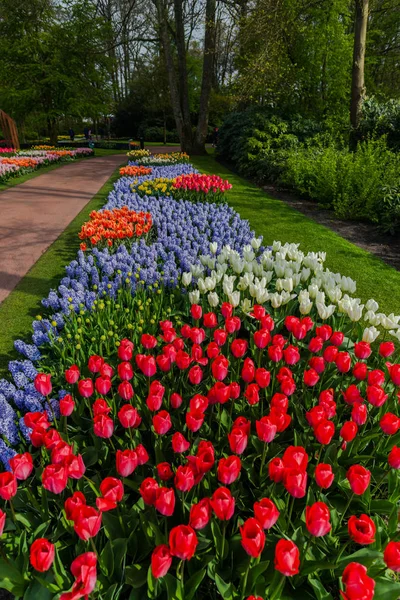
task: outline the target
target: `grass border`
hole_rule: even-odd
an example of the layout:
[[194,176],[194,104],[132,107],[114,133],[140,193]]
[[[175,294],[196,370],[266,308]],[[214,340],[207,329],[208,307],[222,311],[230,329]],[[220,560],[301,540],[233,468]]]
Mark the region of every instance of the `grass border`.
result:
[[29,341],[32,322],[36,315],[41,313],[41,299],[49,294],[50,289],[58,287],[60,280],[65,275],[65,266],[74,259],[79,248],[78,233],[82,225],[88,218],[90,211],[99,209],[104,205],[108,195],[113,188],[114,183],[120,176],[118,166],[109,179],[70,223],[62,233],[43,254],[0,305],[0,377],[4,377],[8,370],[8,361],[20,357],[13,347],[13,342],[20,338]]
[[372,297],[379,303],[381,312],[400,314],[400,272],[385,263],[371,253],[355,245],[327,227],[313,220],[278,199],[273,198],[256,185],[236,174],[220,163],[212,155],[191,158],[192,164],[201,171],[209,174],[214,173],[228,179],[234,187],[227,193],[228,202],[240,215],[243,219],[247,219],[257,235],[263,235],[265,243],[269,245],[275,240],[298,243],[302,251],[324,251],[327,256],[325,266],[331,270],[352,278],[357,282],[357,294],[364,302]]

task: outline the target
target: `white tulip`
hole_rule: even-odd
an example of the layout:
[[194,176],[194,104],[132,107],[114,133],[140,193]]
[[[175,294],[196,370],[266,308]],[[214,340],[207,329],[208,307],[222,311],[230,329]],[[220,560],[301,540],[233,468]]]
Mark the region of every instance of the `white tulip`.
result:
[[365,342],[372,343],[377,339],[380,334],[379,330],[377,330],[373,325],[372,327],[366,328],[365,328],[363,333],[362,340]]
[[317,310],[319,315],[322,320],[325,320],[332,316],[336,309],[336,306],[334,305],[325,306],[325,304],[318,302],[316,304]]
[[253,238],[251,241],[251,246],[252,246],[254,250],[258,250],[260,248],[263,238],[261,237],[259,238]]
[[348,307],[347,313],[352,322],[356,322],[360,320],[362,316],[364,305],[353,304],[349,309]]
[[201,278],[199,278],[197,282],[197,285],[200,292],[202,294],[206,293],[208,290],[207,285],[206,287],[205,281]]
[[367,311],[373,311],[374,313],[378,310],[379,306],[379,304],[373,299],[369,299],[366,303],[365,308],[366,306]]
[[190,285],[192,281],[192,277],[193,277],[191,272],[184,272],[182,275],[182,284],[186,287]]
[[257,304],[263,304],[267,302],[269,300],[270,296],[267,289],[265,289],[261,287],[257,287],[256,290],[256,296],[255,296]]
[[314,284],[312,284],[308,286],[308,291],[311,299],[315,299],[316,298],[319,291],[319,289],[318,285]]
[[251,247],[244,247],[243,252],[243,257],[245,261],[253,261],[255,257],[255,254]]
[[218,306],[219,302],[219,298],[217,293],[213,292],[210,292],[207,297],[209,305],[214,308]]
[[201,277],[204,271],[205,270],[201,267],[202,266],[197,264],[195,265],[191,265],[190,270],[193,276],[193,277],[197,278]]
[[400,329],[396,329],[398,330],[391,330],[389,331],[390,335],[394,336],[399,342],[400,340]]
[[272,248],[274,252],[278,252],[282,246],[281,242],[279,241],[274,241],[272,245]]
[[313,306],[313,302],[309,301],[303,301],[305,302],[300,302],[299,307],[300,313],[304,315],[306,315],[310,313]]
[[211,291],[215,288],[216,284],[216,279],[213,277],[209,276],[205,278],[204,283],[207,290],[207,291]]
[[303,268],[301,272],[301,281],[304,282],[305,282],[310,278],[311,274],[311,270],[308,268]]
[[239,305],[240,301],[240,293],[239,291],[235,291],[228,295],[229,302],[231,303],[233,307],[237,307]]
[[189,293],[189,300],[191,304],[198,304],[200,299],[200,294],[199,290],[194,290],[190,292]]
[[280,294],[276,293],[270,295],[270,301],[273,308],[279,308],[282,304],[282,298]]
[[216,254],[218,249],[218,244],[217,242],[214,242],[210,243],[210,250],[212,254]]
[[241,303],[241,308],[243,312],[247,314],[248,313],[252,310],[252,304],[250,300],[251,299],[245,298]]

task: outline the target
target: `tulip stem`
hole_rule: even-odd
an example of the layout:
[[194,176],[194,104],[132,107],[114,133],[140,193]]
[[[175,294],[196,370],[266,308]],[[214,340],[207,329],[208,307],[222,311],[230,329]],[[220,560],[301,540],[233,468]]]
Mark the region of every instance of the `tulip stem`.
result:
[[93,551],[96,555],[97,559],[99,562],[100,565],[100,558],[97,551],[93,538],[91,536],[90,541],[90,543],[92,547]]
[[343,546],[337,557],[336,561],[336,565],[338,564],[339,560],[344,552],[345,550],[352,541],[351,539],[347,541]]
[[178,566],[178,570],[180,574],[180,580],[182,588],[184,588],[184,570],[185,564],[184,560],[181,560]]
[[290,506],[289,510],[288,519],[290,526],[292,523],[292,515],[294,504],[294,496],[292,496],[290,502]]
[[354,493],[352,493],[343,512],[338,524],[338,528],[340,527],[344,517],[354,497]]
[[380,576],[384,574],[385,574],[385,573],[388,568],[386,565],[384,568],[383,568],[379,571],[378,572],[374,577],[375,579]]
[[243,596],[247,595],[246,594],[247,581],[251,563],[252,559],[250,556],[250,558],[244,575],[242,591],[243,592]]
[[20,529],[18,522],[17,524],[16,516],[12,500],[10,497],[9,502],[10,508],[12,516],[12,519],[15,525],[17,530],[19,531]]
[[222,538],[221,557],[221,561],[225,560],[224,559],[225,540],[226,534],[227,521],[224,521],[223,526]]
[[262,473],[265,462],[267,450],[267,443],[264,443],[264,447],[263,450],[261,463],[259,475],[261,480],[262,474]]

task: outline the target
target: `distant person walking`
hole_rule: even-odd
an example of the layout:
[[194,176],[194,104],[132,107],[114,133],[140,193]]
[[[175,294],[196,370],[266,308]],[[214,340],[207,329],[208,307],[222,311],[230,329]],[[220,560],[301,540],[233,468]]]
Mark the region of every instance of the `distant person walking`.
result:
[[74,141],[75,133],[72,127],[71,129],[70,127],[69,131],[69,135],[72,142]]
[[89,140],[89,135],[90,131],[88,127],[86,126],[84,129],[84,136],[86,140]]
[[212,142],[212,146],[215,147],[216,147],[218,142],[219,128],[217,127],[215,127],[213,131]]

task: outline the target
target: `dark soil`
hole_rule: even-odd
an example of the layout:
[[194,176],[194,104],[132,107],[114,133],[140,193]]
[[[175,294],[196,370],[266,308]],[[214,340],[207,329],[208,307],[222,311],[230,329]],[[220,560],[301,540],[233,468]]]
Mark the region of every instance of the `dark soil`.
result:
[[376,225],[370,223],[359,221],[347,221],[336,218],[332,211],[320,207],[318,204],[311,201],[294,195],[288,191],[273,185],[266,185],[262,187],[269,195],[280,200],[321,224],[329,228],[356,245],[368,251],[376,256],[389,265],[400,271],[400,235],[392,236],[389,234],[383,234]]

